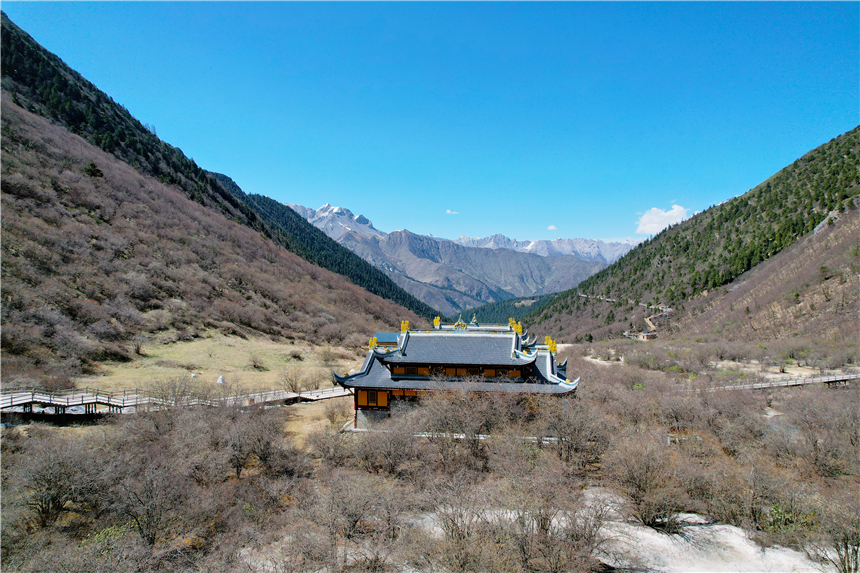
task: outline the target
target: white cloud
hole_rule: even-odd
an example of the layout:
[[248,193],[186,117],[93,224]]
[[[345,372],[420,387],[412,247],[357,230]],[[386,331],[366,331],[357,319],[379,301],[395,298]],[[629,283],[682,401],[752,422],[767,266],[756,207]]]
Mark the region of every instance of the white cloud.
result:
[[557,229],[555,225],[549,225],[547,229],[551,231],[555,231]]
[[448,214],[452,214],[456,215],[460,213],[457,212],[449,209],[445,211]]
[[678,205],[673,205],[671,210],[667,211],[657,208],[651,208],[643,214],[638,221],[637,234],[648,234],[653,235],[658,233],[669,226],[684,220],[687,216],[688,210]]

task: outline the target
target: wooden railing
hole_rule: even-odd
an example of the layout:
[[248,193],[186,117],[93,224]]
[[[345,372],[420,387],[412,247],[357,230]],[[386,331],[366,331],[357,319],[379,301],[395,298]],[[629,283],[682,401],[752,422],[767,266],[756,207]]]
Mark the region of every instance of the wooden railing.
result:
[[860,373],[856,372],[849,372],[849,373],[819,376],[800,377],[784,379],[775,379],[767,380],[761,379],[755,382],[740,381],[714,384],[704,387],[694,388],[694,389],[706,391],[727,390],[751,390],[799,386],[815,384],[831,384],[843,382],[848,382],[860,379]]
[[268,404],[293,400],[300,401],[313,401],[349,395],[348,390],[338,387],[311,390],[299,393],[282,390],[267,391],[238,395],[207,396],[179,395],[174,397],[149,395],[139,389],[130,389],[108,392],[89,387],[64,390],[49,390],[41,388],[3,388],[0,392],[0,409],[37,405],[58,407],[63,409],[76,406],[101,405],[117,411],[132,407],[160,408],[176,406],[184,407],[199,406],[246,406],[258,404]]

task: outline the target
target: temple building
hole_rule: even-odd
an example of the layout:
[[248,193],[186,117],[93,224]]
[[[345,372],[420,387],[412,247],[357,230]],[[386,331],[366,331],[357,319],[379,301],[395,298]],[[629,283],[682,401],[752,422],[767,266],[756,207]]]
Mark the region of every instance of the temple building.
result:
[[348,376],[333,375],[338,384],[354,391],[355,427],[365,427],[374,420],[389,417],[392,410],[418,400],[429,393],[450,391],[497,392],[533,394],[572,395],[580,379],[570,381],[566,373],[567,360],[560,364],[556,362],[556,343],[547,336],[544,344],[538,344],[522,331],[522,326],[511,318],[508,325],[479,325],[474,319],[468,324],[459,319],[457,323],[443,325],[437,316],[432,330],[416,331],[408,329],[408,320],[401,323],[401,333],[377,333],[370,341],[370,349],[360,371]]

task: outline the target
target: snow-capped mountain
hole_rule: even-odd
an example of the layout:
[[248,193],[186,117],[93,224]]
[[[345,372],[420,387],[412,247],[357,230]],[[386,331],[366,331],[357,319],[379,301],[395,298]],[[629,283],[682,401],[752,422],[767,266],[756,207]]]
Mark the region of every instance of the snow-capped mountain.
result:
[[496,234],[485,238],[462,236],[453,241],[464,246],[496,249],[501,248],[551,257],[572,255],[582,260],[603,262],[611,264],[636,246],[639,242],[627,240],[622,242],[606,242],[599,240],[581,238],[529,241],[517,241],[500,234]]
[[293,204],[286,204],[326,234],[381,270],[403,288],[424,302],[448,315],[485,304],[520,296],[530,296],[558,292],[571,288],[628,251],[635,243],[611,243],[582,239],[519,242],[500,235],[482,239],[463,237],[455,241],[430,236],[416,235],[405,230],[388,233],[377,230],[365,216],[355,215],[347,209],[326,204],[316,210]]
[[339,241],[347,232],[352,231],[364,235],[369,235],[382,237],[388,235],[372,226],[372,222],[362,215],[355,216],[350,210],[340,207],[335,207],[327,203],[316,210],[296,204],[286,204],[316,227],[320,229],[333,239]]

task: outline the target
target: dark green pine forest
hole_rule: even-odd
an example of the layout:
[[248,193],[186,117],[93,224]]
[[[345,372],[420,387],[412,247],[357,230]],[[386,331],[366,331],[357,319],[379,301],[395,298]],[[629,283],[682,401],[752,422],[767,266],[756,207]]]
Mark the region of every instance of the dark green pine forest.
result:
[[154,130],[134,118],[126,109],[33,40],[2,13],[2,86],[13,94],[13,102],[32,112],[48,118],[133,166],[139,172],[156,178],[163,183],[179,187],[189,198],[257,231],[267,238],[315,264],[342,275],[372,293],[402,305],[420,316],[431,318],[439,313],[406,292],[380,271],[347,249],[339,245],[287,207],[267,197],[246,194],[228,177],[205,170],[180,150],[159,139]]

